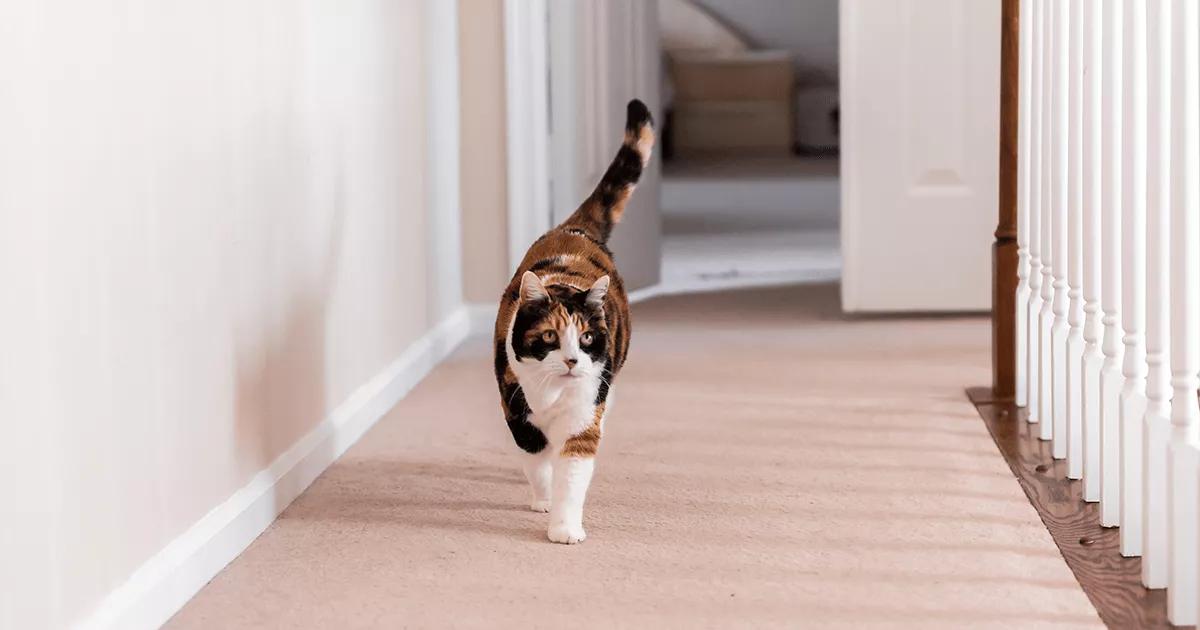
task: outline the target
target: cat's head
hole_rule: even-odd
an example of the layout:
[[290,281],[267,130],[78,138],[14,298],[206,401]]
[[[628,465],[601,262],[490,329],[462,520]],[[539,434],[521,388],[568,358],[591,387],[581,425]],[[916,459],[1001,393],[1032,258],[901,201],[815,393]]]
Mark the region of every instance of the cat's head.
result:
[[522,278],[519,296],[519,303],[512,330],[512,349],[519,363],[526,366],[537,365],[538,378],[555,379],[568,382],[575,379],[582,380],[599,376],[603,368],[609,339],[603,306],[611,278],[606,275],[595,281],[589,289],[582,290],[562,285],[545,285],[534,272],[526,271]]

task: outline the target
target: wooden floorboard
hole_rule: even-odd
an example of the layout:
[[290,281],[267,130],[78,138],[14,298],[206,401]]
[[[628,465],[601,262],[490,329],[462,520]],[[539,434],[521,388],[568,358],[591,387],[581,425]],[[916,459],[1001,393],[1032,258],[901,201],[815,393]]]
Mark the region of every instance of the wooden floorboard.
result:
[[1140,558],[1123,558],[1119,552],[1119,529],[1103,528],[1099,525],[1098,504],[1083,502],[1081,481],[1066,480],[1066,461],[1051,458],[1050,442],[1040,440],[1025,419],[1025,413],[1010,403],[994,401],[991,388],[968,388],[967,393],[1031,503],[1037,510],[1067,563],[1106,624],[1111,628],[1172,628],[1166,618],[1166,590],[1146,590],[1140,583]]

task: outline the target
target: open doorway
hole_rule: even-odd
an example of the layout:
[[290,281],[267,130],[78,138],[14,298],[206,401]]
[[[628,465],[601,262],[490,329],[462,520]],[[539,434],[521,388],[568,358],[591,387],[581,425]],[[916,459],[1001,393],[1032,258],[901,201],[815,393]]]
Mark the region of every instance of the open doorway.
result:
[[766,0],[749,4],[736,0],[659,0],[659,36],[664,58],[662,98],[667,117],[664,131],[662,197],[662,282],[671,292],[839,279],[841,270],[839,243],[840,193],[839,171],[838,0]]
[[[627,99],[641,97],[664,125],[667,160],[645,171],[632,205],[611,240],[628,288],[643,295],[839,279],[842,307],[849,312],[985,310],[990,303],[990,260],[984,244],[992,242],[997,179],[999,3],[932,0],[881,3],[870,0],[692,0],[552,2],[545,0],[509,0],[505,3],[508,223],[511,267],[515,267],[528,244],[577,206],[599,178],[619,140]],[[780,49],[792,65],[789,89],[786,63],[742,85],[776,84],[774,124],[761,114],[713,111],[701,126],[719,141],[767,137],[776,144],[690,152],[681,106],[685,100],[659,50],[667,45],[660,23],[672,6],[698,7],[716,46],[739,46],[747,60],[766,62]],[[735,81],[719,79],[716,87],[733,90]],[[742,116],[740,126],[721,118],[721,114]]]

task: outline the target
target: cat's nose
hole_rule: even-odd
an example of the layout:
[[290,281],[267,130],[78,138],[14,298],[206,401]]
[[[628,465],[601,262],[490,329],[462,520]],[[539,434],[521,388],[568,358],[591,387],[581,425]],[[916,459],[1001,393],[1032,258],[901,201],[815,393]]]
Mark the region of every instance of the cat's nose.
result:
[[565,359],[565,363],[569,369],[574,368],[578,363],[578,359],[573,358]]

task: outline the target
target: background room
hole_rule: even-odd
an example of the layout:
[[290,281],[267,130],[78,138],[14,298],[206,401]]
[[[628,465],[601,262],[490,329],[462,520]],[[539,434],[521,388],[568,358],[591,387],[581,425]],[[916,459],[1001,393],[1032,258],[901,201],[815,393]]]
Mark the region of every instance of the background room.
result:
[[681,290],[836,280],[840,276],[839,227],[840,198],[839,179],[838,0],[771,0],[749,3],[732,0],[662,0],[659,4],[659,28],[664,58],[662,99],[666,115],[662,195],[664,284]]

